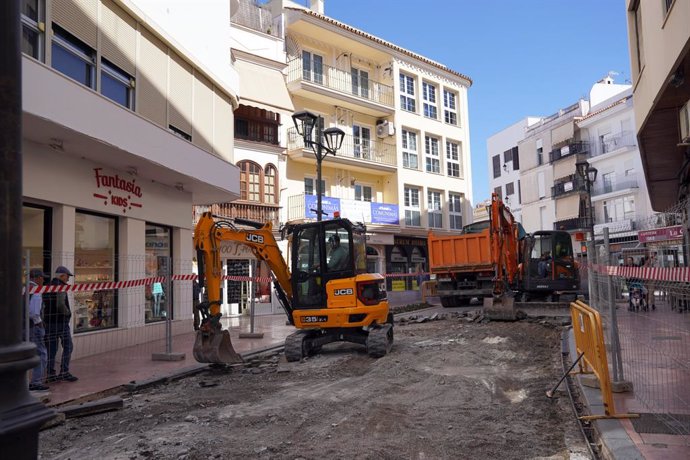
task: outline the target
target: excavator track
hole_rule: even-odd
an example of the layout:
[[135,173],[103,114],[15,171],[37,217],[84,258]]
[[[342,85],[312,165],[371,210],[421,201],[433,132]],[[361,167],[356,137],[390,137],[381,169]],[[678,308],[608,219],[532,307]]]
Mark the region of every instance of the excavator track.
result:
[[391,349],[393,342],[393,324],[387,323],[381,327],[372,329],[369,332],[366,343],[368,355],[374,358],[380,358],[386,355]]
[[286,359],[289,362],[299,361],[306,355],[305,351],[306,349],[305,342],[308,338],[308,331],[298,331],[286,337],[284,351]]

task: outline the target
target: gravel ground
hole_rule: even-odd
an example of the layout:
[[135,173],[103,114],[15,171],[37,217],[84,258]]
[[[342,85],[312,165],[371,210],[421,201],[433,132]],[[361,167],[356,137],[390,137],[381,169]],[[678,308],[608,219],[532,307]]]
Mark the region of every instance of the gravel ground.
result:
[[396,324],[394,350],[379,360],[370,359],[361,347],[351,344],[326,345],[321,354],[296,363],[286,363],[282,355],[264,356],[242,366],[214,370],[124,396],[125,408],[119,411],[66,420],[65,424],[40,432],[40,458],[73,459],[125,459],[162,458],[185,459],[229,458],[321,459],[464,459],[589,458],[565,393],[550,401],[544,394],[560,377],[560,327],[546,322],[473,322],[464,314],[441,314],[433,320],[409,320]]

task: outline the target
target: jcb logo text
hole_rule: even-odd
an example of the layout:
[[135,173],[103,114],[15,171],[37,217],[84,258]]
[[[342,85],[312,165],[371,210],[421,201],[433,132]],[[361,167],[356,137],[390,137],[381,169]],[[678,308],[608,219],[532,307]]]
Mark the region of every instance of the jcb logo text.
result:
[[346,288],[342,289],[337,289],[334,291],[334,295],[337,296],[353,295],[353,289],[351,288]]
[[263,244],[264,242],[264,237],[261,235],[254,234],[248,233],[246,236],[246,240],[253,243]]

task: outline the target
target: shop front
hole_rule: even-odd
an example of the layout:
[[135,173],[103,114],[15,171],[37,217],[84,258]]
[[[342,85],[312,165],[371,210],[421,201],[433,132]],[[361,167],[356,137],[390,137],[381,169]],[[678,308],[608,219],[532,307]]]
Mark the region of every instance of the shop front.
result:
[[421,282],[427,278],[428,261],[427,256],[427,240],[424,238],[401,236],[394,236],[393,245],[386,247],[387,290],[392,291],[398,291],[419,290]]

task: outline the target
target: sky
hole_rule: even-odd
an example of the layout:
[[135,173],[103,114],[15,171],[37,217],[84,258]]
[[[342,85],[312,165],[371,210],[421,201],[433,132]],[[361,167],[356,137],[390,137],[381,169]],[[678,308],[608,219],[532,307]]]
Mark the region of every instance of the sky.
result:
[[627,36],[625,0],[375,0],[325,0],[325,15],[441,63],[471,78],[473,83],[468,92],[471,157],[474,203],[490,197],[486,142],[489,137],[527,116],[548,116],[588,95],[592,85],[613,70],[615,83],[629,83],[631,76]]

